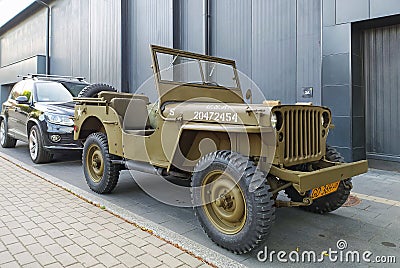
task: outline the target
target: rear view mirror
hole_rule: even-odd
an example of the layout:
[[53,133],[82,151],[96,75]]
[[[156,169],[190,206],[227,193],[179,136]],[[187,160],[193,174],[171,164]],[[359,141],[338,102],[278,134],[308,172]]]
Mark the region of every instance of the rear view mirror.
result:
[[16,102],[19,104],[27,104],[29,101],[27,97],[23,95],[21,96],[20,96],[16,98]]

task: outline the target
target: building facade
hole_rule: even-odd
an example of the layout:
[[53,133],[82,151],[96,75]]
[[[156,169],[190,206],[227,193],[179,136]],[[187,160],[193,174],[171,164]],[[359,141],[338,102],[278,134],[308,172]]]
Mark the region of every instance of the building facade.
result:
[[[332,109],[335,127],[328,140],[349,160],[356,160],[368,157],[400,161],[400,142],[397,138],[400,131],[399,91],[400,45],[400,1],[394,0],[165,0],[91,0],[87,1],[71,0],[43,1],[50,6],[51,13],[44,4],[34,3],[0,28],[0,97],[3,102],[12,84],[18,81],[17,74],[45,73],[48,58],[50,74],[85,76],[88,81],[109,83],[125,92],[133,92],[152,75],[149,44],[155,44],[235,59],[239,70],[252,79],[269,99],[279,99],[284,103],[311,102],[328,106]],[[48,18],[50,28],[49,35],[46,28]]]

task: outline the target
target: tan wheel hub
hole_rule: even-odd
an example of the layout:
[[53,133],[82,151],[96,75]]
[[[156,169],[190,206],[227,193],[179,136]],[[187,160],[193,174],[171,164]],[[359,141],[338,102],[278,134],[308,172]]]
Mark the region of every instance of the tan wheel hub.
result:
[[97,145],[94,144],[89,147],[86,160],[87,170],[89,171],[90,177],[95,183],[99,183],[102,178],[104,171],[104,163],[103,156],[101,150]]
[[211,223],[222,232],[226,234],[236,234],[242,229],[246,221],[246,205],[244,196],[240,188],[229,174],[227,174],[222,171],[214,171],[207,175],[203,182],[202,193],[202,200],[204,203],[204,210]]

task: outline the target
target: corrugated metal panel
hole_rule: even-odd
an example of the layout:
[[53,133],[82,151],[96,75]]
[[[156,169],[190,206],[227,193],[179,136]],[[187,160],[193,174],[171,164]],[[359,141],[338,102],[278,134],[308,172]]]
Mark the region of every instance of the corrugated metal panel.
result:
[[135,0],[129,2],[130,4],[131,23],[130,27],[131,31],[130,36],[132,51],[130,55],[131,69],[130,91],[135,92],[137,88],[148,79],[152,77],[151,62],[151,57],[148,45],[153,44],[171,47],[173,46],[173,31],[172,0]]
[[389,159],[400,161],[400,142],[399,138],[400,128],[400,110],[399,106],[400,100],[400,75],[400,25],[395,26],[369,30],[365,32],[364,39],[364,74],[367,93],[366,121],[367,127],[367,151],[369,156],[376,157],[382,156]]
[[46,11],[41,11],[26,20],[21,24],[1,36],[0,43],[1,52],[0,55],[0,66],[8,65],[17,61],[25,59],[35,55],[45,54],[46,40],[46,28],[42,26],[46,24]]
[[203,4],[204,0],[179,0],[179,10],[175,14],[179,16],[179,28],[177,29],[178,33],[176,33],[179,39],[179,48],[181,49],[199,53],[204,53],[204,41],[203,37],[204,25],[204,15]]
[[252,76],[251,48],[252,38],[252,1],[244,0],[211,0],[211,15],[210,19],[211,27],[211,54],[216,56],[228,58],[236,60],[238,70],[244,73],[248,76]]
[[[321,104],[321,78],[322,62],[321,31],[322,24],[321,15],[321,0],[297,0],[297,101],[310,101],[316,104]],[[306,99],[302,98],[303,93],[301,89],[307,87],[314,87],[314,95],[312,99]]]
[[[121,1],[117,0],[105,0],[101,1],[95,0],[91,0],[90,3],[90,46],[90,74],[91,80],[109,83],[117,87],[120,87],[121,81]],[[86,1],[78,1],[82,3]]]
[[119,88],[121,83],[121,20],[120,16],[121,12],[121,2],[117,0],[112,0],[96,1],[62,0],[56,2],[53,8],[52,17],[52,37],[51,60],[51,72],[54,74],[85,76],[91,82],[102,82],[107,83]]
[[296,5],[296,1],[290,0],[253,0],[253,24],[252,31],[253,35],[252,42],[252,78],[259,85],[268,99],[278,99],[285,103],[292,103],[296,101]]

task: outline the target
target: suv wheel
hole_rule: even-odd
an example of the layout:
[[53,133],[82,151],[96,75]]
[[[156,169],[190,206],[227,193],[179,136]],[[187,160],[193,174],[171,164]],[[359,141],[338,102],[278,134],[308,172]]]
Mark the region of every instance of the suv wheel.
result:
[[265,175],[261,172],[257,171],[254,163],[247,158],[237,153],[229,151],[219,151],[207,155],[200,159],[194,170],[192,178],[192,201],[196,215],[202,227],[208,236],[216,243],[220,246],[229,250],[237,254],[242,254],[250,251],[264,242],[268,235],[275,218],[275,212],[274,201],[270,191],[270,187],[265,181]]
[[43,142],[41,137],[41,133],[38,127],[36,125],[31,128],[29,135],[29,150],[31,159],[34,163],[38,164],[47,163],[51,161],[52,159],[52,155],[49,151],[45,150],[43,146]]
[[92,133],[87,139],[84,146],[82,160],[86,181],[90,189],[97,193],[102,194],[111,193],[116,186],[119,178],[120,169],[120,165],[113,164],[112,162],[116,157],[110,154],[108,145],[107,136],[103,133]]
[[94,97],[92,98],[98,97],[98,94],[103,91],[107,91],[116,92],[117,90],[113,87],[109,85],[105,84],[91,84],[93,85],[86,86],[78,95],[78,97],[84,97],[89,98]]
[[0,125],[0,142],[2,147],[5,148],[14,148],[16,145],[17,140],[13,138],[8,135],[8,125],[7,127],[6,119],[2,119]]

